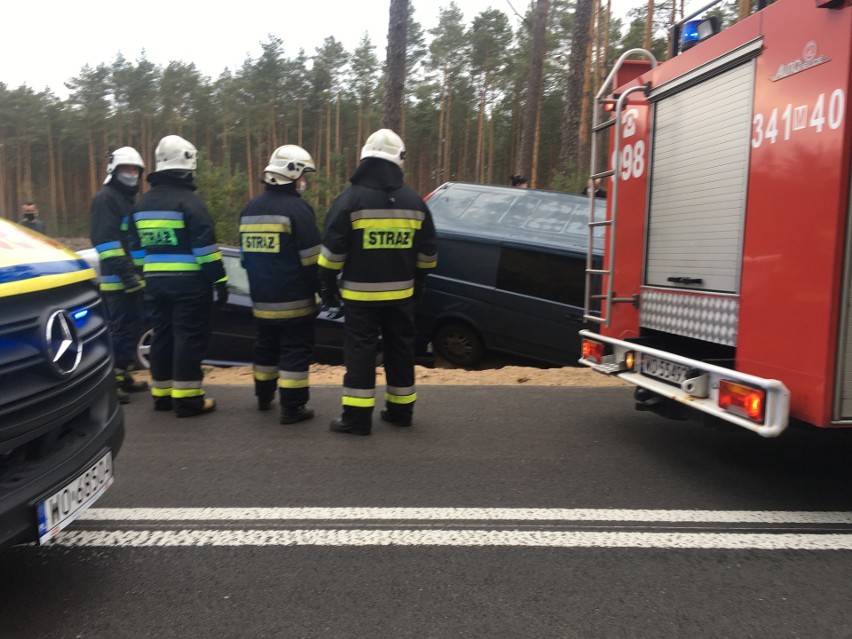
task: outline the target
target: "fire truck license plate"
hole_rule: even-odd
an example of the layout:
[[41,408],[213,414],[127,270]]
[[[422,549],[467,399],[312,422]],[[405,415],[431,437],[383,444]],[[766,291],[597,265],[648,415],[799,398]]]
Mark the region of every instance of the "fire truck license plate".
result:
[[91,464],[79,475],[37,505],[38,529],[39,544],[45,544],[92,505],[109,487],[113,482],[112,452],[108,451]]
[[689,367],[645,354],[642,354],[641,369],[641,374],[652,377],[678,385],[686,379],[686,373]]

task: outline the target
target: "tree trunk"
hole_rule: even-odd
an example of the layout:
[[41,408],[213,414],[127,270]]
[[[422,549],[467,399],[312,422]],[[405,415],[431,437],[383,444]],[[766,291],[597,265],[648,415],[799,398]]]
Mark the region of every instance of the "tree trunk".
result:
[[407,35],[408,9],[408,0],[391,0],[390,7],[386,68],[385,92],[383,99],[383,106],[382,127],[397,131],[401,130],[402,116],[403,93],[405,78],[405,58]]
[[452,154],[452,95],[451,86],[448,86],[447,104],[445,116],[445,121],[444,128],[445,132],[444,153],[445,156],[443,164],[444,175],[441,182],[449,181],[453,179],[451,170]]
[[[58,183],[59,211],[64,222],[67,222],[68,216],[68,209],[66,196],[64,172],[60,172]],[[57,157],[59,167],[64,166],[62,144],[62,139],[59,135],[57,142]]]
[[297,102],[298,106],[297,108],[298,116],[298,133],[297,137],[299,146],[303,146],[303,109],[302,98],[300,97]]
[[644,33],[643,48],[647,50],[651,49],[653,30],[654,6],[654,0],[648,0],[646,20]]
[[583,165],[579,157],[579,141],[578,137],[583,101],[583,78],[588,61],[589,31],[592,9],[592,0],[577,0],[574,25],[572,32],[572,44],[569,56],[569,69],[566,81],[566,97],[561,129],[561,140],[558,171],[564,176],[579,176]]
[[529,178],[529,186],[532,188],[538,188],[538,173],[540,150],[540,126],[542,106],[540,101],[535,121],[535,126],[534,147]]
[[46,133],[47,137],[49,191],[50,203],[50,215],[53,220],[54,228],[58,233],[59,229],[59,216],[57,210],[57,168],[55,155],[54,142],[52,131],[52,123],[48,120]]
[[[245,127],[246,165],[247,176],[253,176],[252,144],[250,126],[250,120],[247,119]],[[249,199],[253,198],[255,194],[254,191],[254,180],[249,179]]]
[[95,145],[90,124],[87,124],[87,138],[88,160],[89,188],[89,192],[93,194],[97,192],[97,177],[96,179],[97,169]]
[[434,173],[434,187],[443,183],[444,165],[444,151],[446,143],[446,118],[447,76],[446,66],[445,65],[440,91],[438,121],[437,149],[436,150],[436,169]]
[[475,154],[475,169],[476,181],[480,182],[484,182],[483,160],[484,150],[485,124],[485,109],[486,105],[485,92],[485,88],[483,88],[480,97],[479,112],[477,126],[476,151]]
[[547,19],[550,8],[550,0],[537,0],[533,30],[533,37],[532,56],[527,84],[526,104],[524,108],[520,149],[514,166],[516,175],[530,176],[532,169],[532,157],[536,132],[536,120],[542,96],[542,83],[544,59],[546,55],[546,33]]
[[751,4],[750,0],[739,0],[738,7],[738,20],[742,20],[750,16],[751,9]]
[[[590,156],[589,143],[589,138],[591,125],[590,118],[590,102],[594,99],[594,95],[598,89],[592,89],[592,82],[591,65],[587,64],[584,71],[582,95],[583,94],[581,114],[579,123],[578,142],[578,157],[583,159]],[[595,24],[597,16],[597,10],[593,6],[593,16],[590,22],[589,40],[587,52],[587,60],[591,59],[594,49],[593,47],[596,40],[595,33]],[[595,79],[594,87],[598,87],[598,81],[596,76]]]

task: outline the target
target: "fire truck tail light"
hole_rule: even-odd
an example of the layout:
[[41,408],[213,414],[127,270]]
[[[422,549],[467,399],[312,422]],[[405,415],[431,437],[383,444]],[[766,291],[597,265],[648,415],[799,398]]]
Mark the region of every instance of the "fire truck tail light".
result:
[[582,342],[582,355],[583,359],[600,363],[602,361],[604,354],[604,344],[593,340],[585,339]]
[[766,394],[764,390],[741,384],[728,380],[721,380],[719,386],[718,405],[729,412],[746,417],[751,420],[760,423],[764,421]]
[[635,351],[627,351],[624,355],[622,366],[623,370],[628,371],[633,371],[635,364]]

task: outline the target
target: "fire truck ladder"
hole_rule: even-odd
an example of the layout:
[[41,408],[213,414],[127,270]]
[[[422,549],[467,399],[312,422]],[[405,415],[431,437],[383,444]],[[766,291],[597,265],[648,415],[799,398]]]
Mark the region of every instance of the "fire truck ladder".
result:
[[[612,185],[608,218],[606,207],[602,219],[597,219],[595,207],[595,180],[619,175],[621,168],[621,117],[629,95],[639,91],[647,91],[645,84],[631,87],[615,98],[603,97],[613,90],[612,83],[623,62],[632,55],[642,55],[650,61],[652,70],[658,63],[652,52],[639,48],[634,48],[623,53],[618,59],[595,97],[591,146],[590,170],[595,171],[598,164],[598,146],[607,139],[600,134],[615,126],[612,169],[590,174],[588,190],[590,204],[587,258],[585,274],[584,320],[609,327],[612,305],[616,303],[636,303],[635,297],[619,298],[614,294],[612,274],[614,270],[616,250],[616,222],[618,209],[619,179],[612,180]],[[609,227],[609,247],[604,249],[604,255],[599,266],[595,264],[595,229],[599,227]],[[614,115],[601,123],[601,105],[615,104]],[[600,310],[593,310],[592,304],[600,301]]]

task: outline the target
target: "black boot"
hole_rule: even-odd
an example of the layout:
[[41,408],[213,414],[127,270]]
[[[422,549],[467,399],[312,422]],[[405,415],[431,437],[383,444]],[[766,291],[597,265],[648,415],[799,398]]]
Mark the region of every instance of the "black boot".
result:
[[119,387],[117,387],[116,390],[117,397],[120,404],[127,404],[130,402],[130,398],[128,394]]
[[410,427],[412,424],[412,413],[408,412],[396,411],[389,409],[383,409],[380,414],[380,418],[384,421],[400,427]]
[[154,411],[171,411],[173,407],[172,397],[154,397]]
[[199,408],[186,408],[185,406],[177,405],[175,409],[176,416],[180,418],[196,416],[212,412],[216,409],[216,401],[212,398],[205,398]]
[[287,407],[282,409],[280,420],[280,424],[291,424],[311,419],[314,417],[314,411],[303,406],[295,407]]
[[138,381],[134,380],[131,373],[126,371],[117,370],[115,376],[116,386],[125,393],[131,393],[140,392],[148,390],[149,386],[145,381]]
[[274,395],[257,395],[257,406],[259,411],[267,411],[271,409],[274,399]]
[[358,424],[354,424],[347,422],[342,418],[337,418],[330,423],[330,430],[334,432],[363,436],[367,436],[371,434],[371,425],[369,424],[364,425]]

